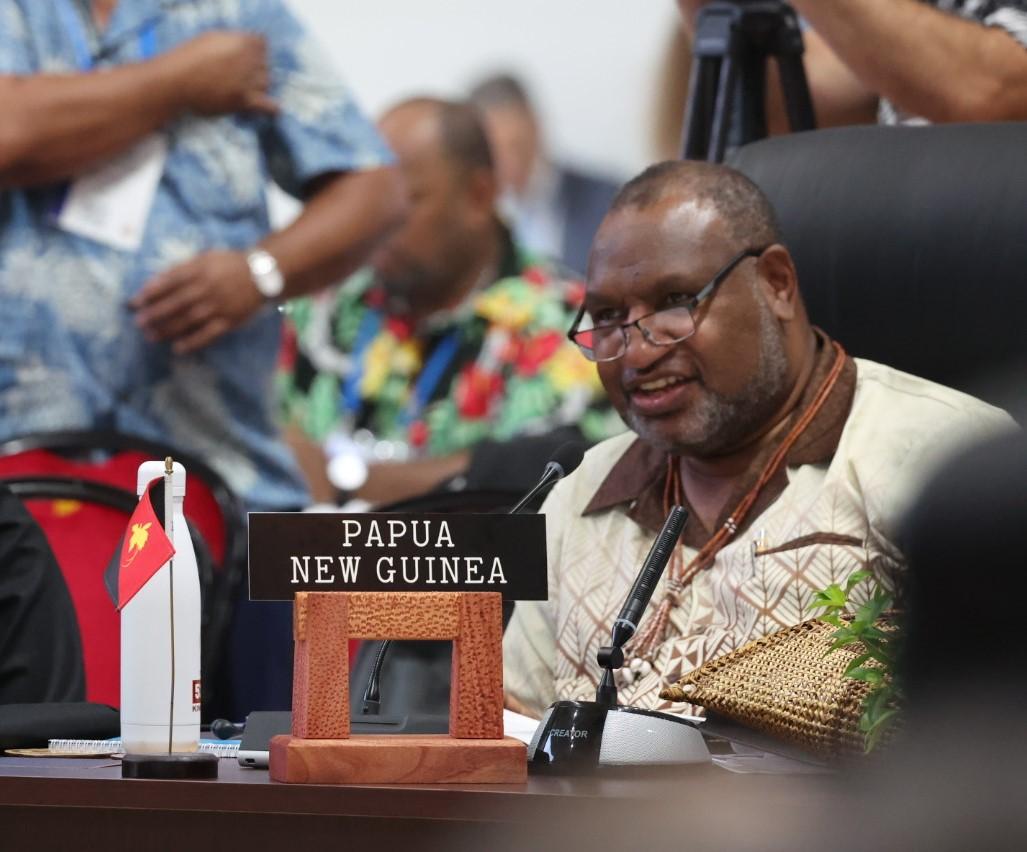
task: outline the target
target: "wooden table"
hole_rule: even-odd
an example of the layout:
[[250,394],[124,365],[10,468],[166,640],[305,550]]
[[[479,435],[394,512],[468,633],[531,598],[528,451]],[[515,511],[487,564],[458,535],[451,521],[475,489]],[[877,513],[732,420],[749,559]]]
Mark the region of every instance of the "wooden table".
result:
[[[218,781],[123,780],[117,763],[113,760],[0,757],[0,850],[159,849],[203,850],[274,849],[296,852],[307,848],[344,849],[430,849],[463,850],[610,848],[654,830],[663,836],[681,827],[684,838],[739,830],[737,815],[747,810],[785,807],[830,793],[834,781],[824,777],[740,776],[711,765],[683,767],[655,776],[568,778],[530,776],[524,785],[349,786],[289,785],[271,782],[266,771],[240,768],[234,760],[221,760]],[[721,825],[726,803],[731,825]]]

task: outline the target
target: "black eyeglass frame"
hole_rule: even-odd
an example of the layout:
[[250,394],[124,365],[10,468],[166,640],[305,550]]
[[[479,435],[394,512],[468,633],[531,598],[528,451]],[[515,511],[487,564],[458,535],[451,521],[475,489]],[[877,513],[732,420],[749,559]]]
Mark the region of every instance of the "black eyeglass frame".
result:
[[[582,304],[567,334],[568,339],[572,341],[591,362],[599,363],[617,360],[626,354],[629,341],[628,332],[629,327],[635,327],[647,342],[656,346],[670,346],[681,342],[696,334],[697,326],[693,313],[700,304],[712,296],[717,287],[726,280],[738,265],[744,260],[750,257],[760,257],[771,245],[760,248],[753,248],[745,250],[736,255],[702,287],[698,293],[688,301],[659,309],[627,323],[598,325],[584,331],[593,332],[597,330],[619,328],[622,334],[623,349],[619,354],[608,358],[594,358],[587,353],[595,351],[579,343],[576,337],[581,331],[578,327],[586,312],[586,305]],[[655,315],[684,307],[692,319],[692,329],[687,335],[670,341],[662,342],[652,340],[648,331],[641,323]]]

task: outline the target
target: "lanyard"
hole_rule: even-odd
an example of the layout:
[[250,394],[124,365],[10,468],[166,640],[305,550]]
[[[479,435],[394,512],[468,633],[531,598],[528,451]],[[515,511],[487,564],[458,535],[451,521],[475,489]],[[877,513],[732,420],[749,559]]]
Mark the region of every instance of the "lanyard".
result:
[[[83,72],[91,70],[95,64],[94,53],[91,47],[91,39],[87,30],[82,10],[76,7],[73,0],[58,0],[56,7],[63,29],[71,40],[78,68]],[[145,61],[153,58],[156,54],[156,27],[158,20],[155,16],[143,22],[138,31],[141,58]]]
[[[404,427],[418,420],[424,408],[431,399],[439,384],[452,363],[459,350],[461,335],[459,329],[454,329],[436,345],[417,378],[409,400],[401,416],[401,422]],[[366,368],[365,359],[367,351],[377,336],[383,324],[383,313],[377,310],[368,310],[361,321],[355,341],[353,358],[354,368],[346,380],[341,401],[346,411],[355,416],[362,407],[360,388]]]
[[454,329],[436,345],[428,361],[424,366],[416,382],[412,395],[402,416],[403,425],[407,426],[419,419],[421,413],[431,398],[441,380],[458,352],[461,337],[459,329]]

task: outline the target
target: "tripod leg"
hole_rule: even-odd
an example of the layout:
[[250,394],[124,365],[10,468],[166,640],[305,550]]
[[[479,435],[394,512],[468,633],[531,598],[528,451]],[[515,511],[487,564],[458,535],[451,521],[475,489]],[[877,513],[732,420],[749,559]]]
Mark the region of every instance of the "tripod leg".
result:
[[733,55],[727,55],[722,64],[719,85],[714,113],[707,160],[711,162],[722,162],[726,149],[728,132],[731,125],[732,111],[735,89],[738,77],[738,63]]
[[816,129],[815,112],[801,55],[788,54],[777,56],[786,110],[790,128],[793,132]]
[[[725,77],[730,71],[730,57],[736,56],[737,48],[736,22],[739,17],[739,9],[732,3],[715,1],[701,10],[696,20],[696,30],[693,42],[693,78],[690,84],[689,102],[683,153],[685,159],[711,159],[711,134],[715,134],[719,124],[722,134],[726,129],[726,122],[730,117],[732,92],[725,93]],[[722,117],[726,108],[727,118]]]
[[687,99],[687,112],[684,126],[682,159],[705,159],[709,146],[710,130],[713,106],[716,98],[721,61],[717,58],[696,55],[693,60]]

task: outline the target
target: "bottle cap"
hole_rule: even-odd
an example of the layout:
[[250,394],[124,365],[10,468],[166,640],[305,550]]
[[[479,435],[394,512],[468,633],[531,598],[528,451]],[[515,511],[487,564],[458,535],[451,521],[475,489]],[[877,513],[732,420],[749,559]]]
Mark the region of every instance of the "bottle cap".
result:
[[[137,476],[137,495],[141,496],[147,484],[154,479],[164,475],[165,467],[163,461],[146,461],[139,466]],[[184,466],[177,462],[173,463],[173,497],[184,497],[186,490],[186,472]]]

